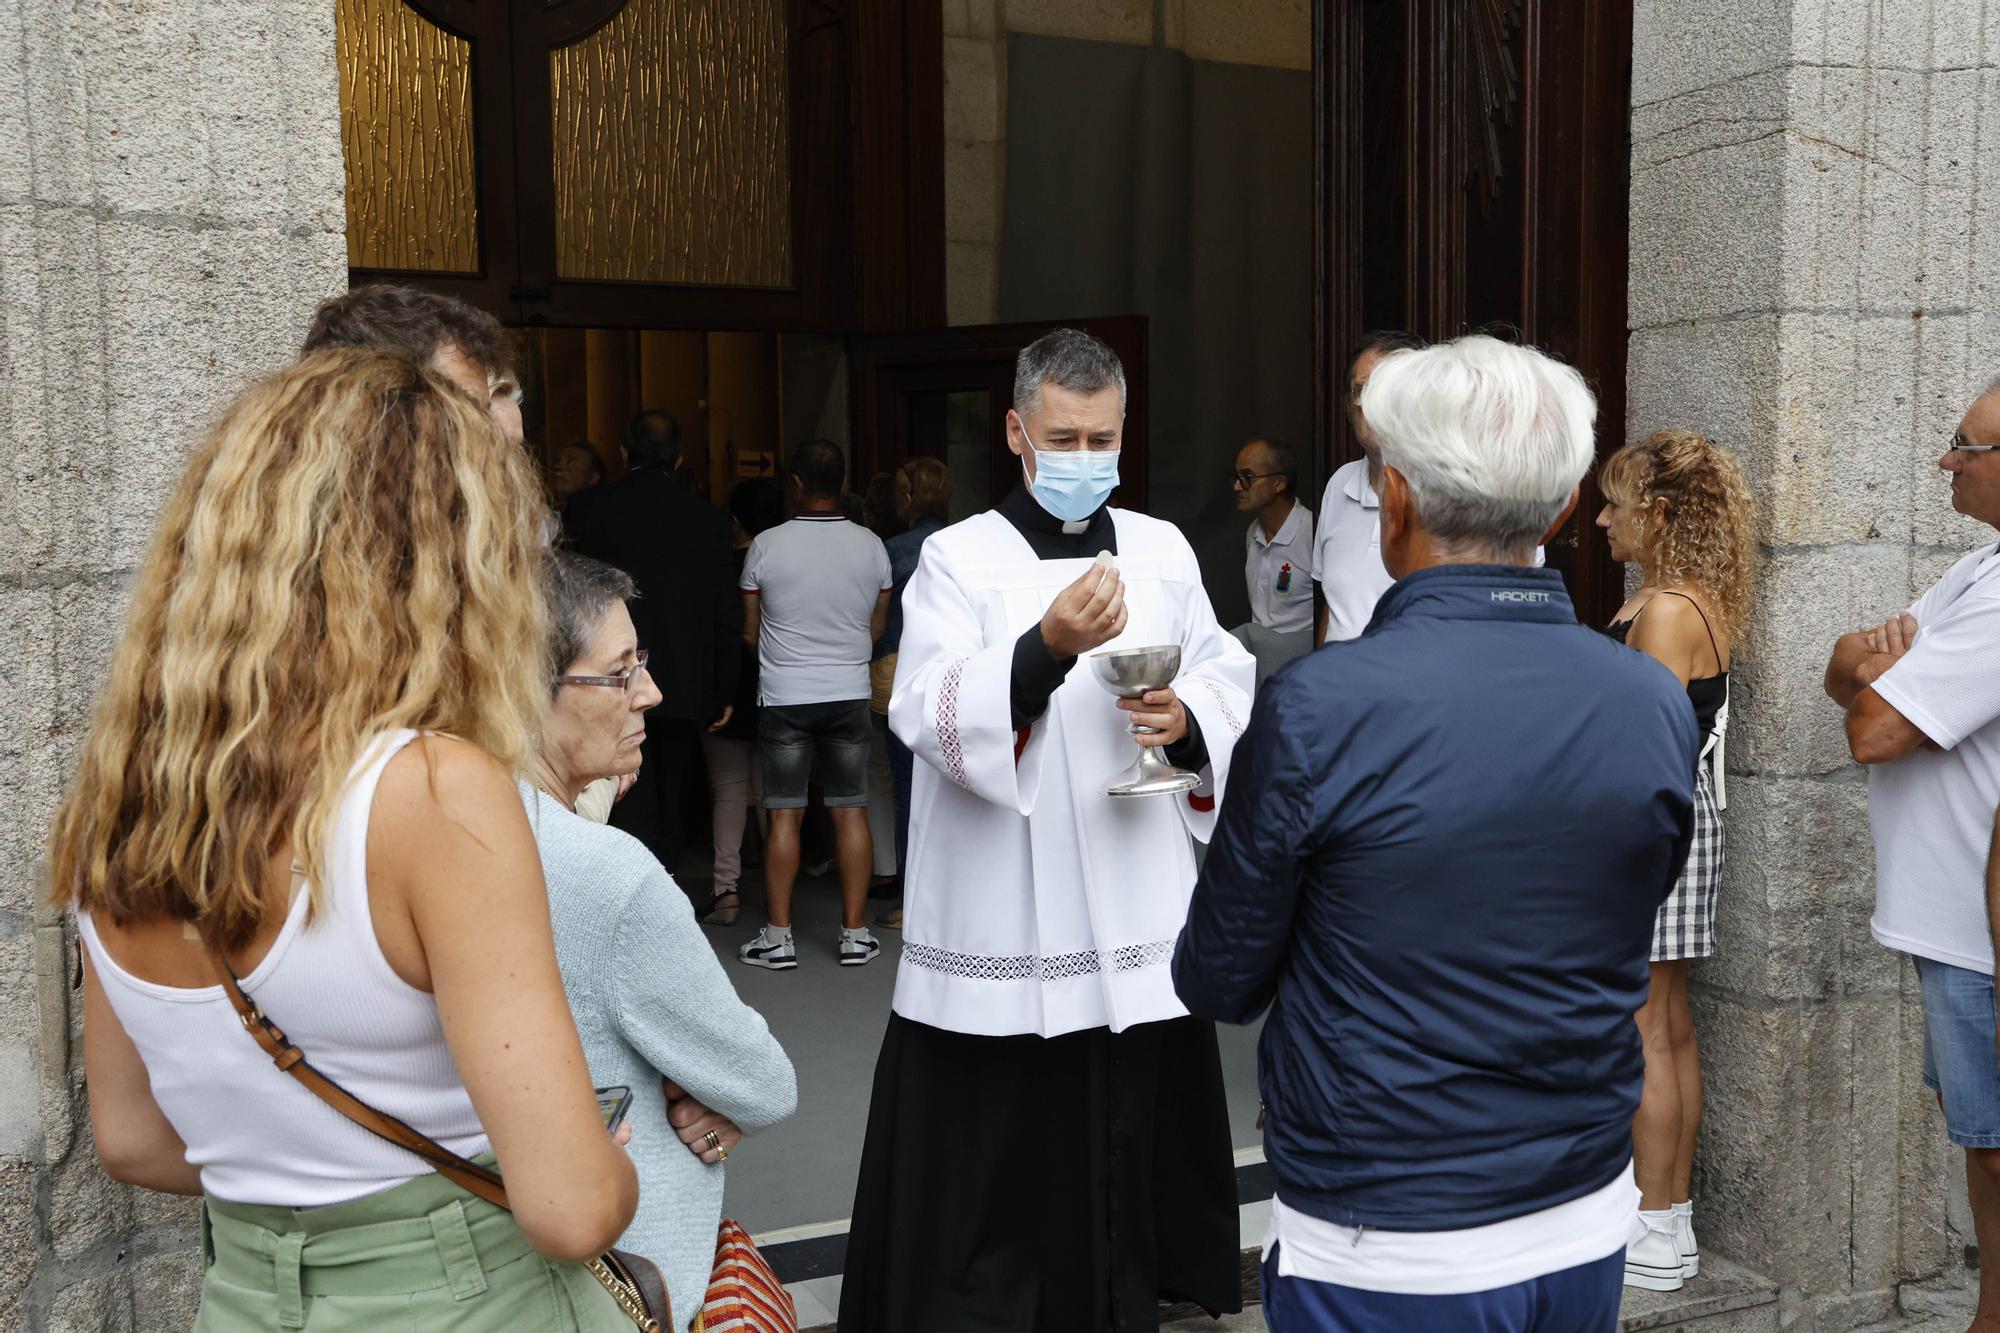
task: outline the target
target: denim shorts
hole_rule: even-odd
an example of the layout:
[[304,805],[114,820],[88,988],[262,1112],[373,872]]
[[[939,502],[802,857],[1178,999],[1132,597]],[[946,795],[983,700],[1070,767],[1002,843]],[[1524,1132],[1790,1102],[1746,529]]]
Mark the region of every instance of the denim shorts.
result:
[[766,810],[804,809],[816,762],[825,805],[829,808],[865,807],[868,803],[868,769],[873,739],[868,699],[792,705],[764,705],[759,718],[759,746],[763,783],[763,805]]
[[2000,1148],[2000,1054],[1996,1054],[1996,990],[1993,976],[1921,957],[1914,957],[1922,989],[1925,1033],[1923,1078],[1926,1085],[1940,1094],[1948,1135],[1952,1143],[1967,1148]]

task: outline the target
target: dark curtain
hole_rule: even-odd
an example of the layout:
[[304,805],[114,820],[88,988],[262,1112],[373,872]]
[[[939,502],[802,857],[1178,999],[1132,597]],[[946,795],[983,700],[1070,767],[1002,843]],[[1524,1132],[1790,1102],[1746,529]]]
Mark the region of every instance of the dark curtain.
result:
[[1131,313],[1150,317],[1150,511],[1182,527],[1199,556],[1211,597],[1225,628],[1248,619],[1242,546],[1248,517],[1237,514],[1227,478],[1236,451],[1247,436],[1272,433],[1291,442],[1302,463],[1300,498],[1317,512],[1320,486],[1312,438],[1312,90],[1310,73],[1194,60],[1170,49],[1015,34],[1008,39],[1007,151],[998,316],[1006,322]]

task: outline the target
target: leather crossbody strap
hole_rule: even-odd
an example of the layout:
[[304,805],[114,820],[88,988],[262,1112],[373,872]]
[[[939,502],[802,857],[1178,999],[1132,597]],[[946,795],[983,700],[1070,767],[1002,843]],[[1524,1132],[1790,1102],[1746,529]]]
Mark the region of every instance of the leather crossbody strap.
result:
[[498,1174],[449,1150],[403,1121],[372,1108],[315,1068],[306,1058],[304,1052],[243,993],[239,980],[222,954],[211,943],[207,950],[225,991],[245,1028],[278,1066],[338,1113],[370,1132],[422,1158],[443,1175],[476,1196],[502,1208],[510,1208],[505,1188]]

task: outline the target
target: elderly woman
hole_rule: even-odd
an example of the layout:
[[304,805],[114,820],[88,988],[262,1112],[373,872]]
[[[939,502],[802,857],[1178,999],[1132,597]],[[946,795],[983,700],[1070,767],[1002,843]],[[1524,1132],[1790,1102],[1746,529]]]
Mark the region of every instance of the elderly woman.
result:
[[740,1000],[696,924],[690,902],[641,842],[574,814],[575,799],[589,783],[638,769],[645,712],[660,701],[625,603],[635,592],[630,577],[600,562],[558,550],[545,556],[553,694],[528,796],[549,894],[558,960],[594,1084],[629,1087],[634,1094],[630,1150],[641,1181],[638,1213],[619,1246],[656,1261],[667,1281],[676,1321],[689,1327],[700,1309],[714,1260],[725,1180],[721,1164],[746,1129],[764,1128],[792,1114],[797,1098],[795,1071],[761,1016]]
[[1714,920],[1723,862],[1723,835],[1717,797],[1731,658],[1749,617],[1754,550],[1753,503],[1742,470],[1728,453],[1692,430],[1660,430],[1619,450],[1600,469],[1599,486],[1608,501],[1596,522],[1607,531],[1612,557],[1640,565],[1641,580],[1606,632],[1667,667],[1687,691],[1704,747],[1696,788],[1694,842],[1683,872],[1658,914],[1651,955],[1651,985],[1639,1019],[1644,1044],[1646,1081],[1634,1126],[1634,1164],[1645,1228],[1628,1251],[1625,1285],[1671,1291],[1700,1271],[1690,1195],[1692,1158],[1701,1118],[1702,1082],[1688,993],[1691,963],[1714,952]]

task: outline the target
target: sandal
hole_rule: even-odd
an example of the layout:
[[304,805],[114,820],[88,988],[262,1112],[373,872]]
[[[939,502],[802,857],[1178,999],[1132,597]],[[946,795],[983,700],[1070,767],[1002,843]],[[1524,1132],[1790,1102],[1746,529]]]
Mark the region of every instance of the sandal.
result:
[[[713,896],[700,915],[700,921],[705,924],[729,926],[734,924],[740,909],[740,894],[736,891],[728,891]],[[728,905],[724,906],[726,900]]]
[[903,929],[903,909],[899,906],[875,917],[875,924],[883,928],[899,930]]

